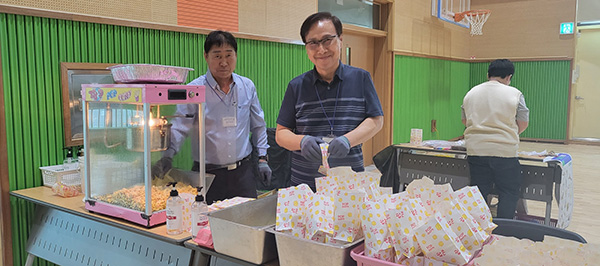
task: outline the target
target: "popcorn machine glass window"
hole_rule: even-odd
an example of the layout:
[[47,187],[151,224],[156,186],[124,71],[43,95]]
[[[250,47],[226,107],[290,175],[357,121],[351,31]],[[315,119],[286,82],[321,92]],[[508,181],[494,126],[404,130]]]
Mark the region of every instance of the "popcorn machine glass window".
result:
[[205,179],[204,169],[184,180],[175,180],[168,178],[152,178],[151,166],[162,157],[162,152],[168,148],[171,140],[171,121],[175,116],[164,115],[172,113],[175,104],[197,104],[199,112],[198,117],[184,116],[180,119],[195,119],[200,135],[198,161],[204,161],[204,121],[203,116],[204,86],[141,84],[82,84],[84,108],[85,189],[86,209],[96,212],[125,219],[146,226],[151,226],[165,222],[165,206],[170,190],[167,186],[168,181],[178,181],[177,189],[181,192],[195,193],[193,186],[203,186]]

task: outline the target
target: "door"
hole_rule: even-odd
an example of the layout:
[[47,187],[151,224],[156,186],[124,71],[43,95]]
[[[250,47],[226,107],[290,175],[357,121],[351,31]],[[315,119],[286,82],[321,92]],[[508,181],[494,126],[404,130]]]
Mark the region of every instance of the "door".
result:
[[[375,58],[374,52],[374,37],[364,36],[345,33],[343,34],[342,49],[342,63],[367,70],[373,78],[374,62],[373,58]],[[362,148],[363,150],[364,165],[367,166],[373,164],[372,156],[374,156],[373,149],[373,140],[371,139],[364,143]]]
[[581,34],[577,41],[575,60],[575,83],[573,87],[571,103],[572,108],[571,117],[571,140],[582,141],[600,142],[600,123],[597,123],[600,112],[600,82],[598,82],[598,73],[600,73],[600,53],[597,51],[600,46],[600,28],[581,30]]

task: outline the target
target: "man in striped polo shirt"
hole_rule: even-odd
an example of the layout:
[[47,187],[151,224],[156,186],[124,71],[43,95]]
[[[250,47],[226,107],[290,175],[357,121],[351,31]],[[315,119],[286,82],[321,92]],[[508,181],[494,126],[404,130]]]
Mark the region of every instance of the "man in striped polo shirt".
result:
[[383,112],[370,75],[367,71],[341,63],[340,58],[342,43],[342,22],[328,12],[319,12],[308,17],[302,25],[300,33],[309,58],[314,65],[313,69],[291,80],[286,91],[277,121],[276,140],[279,145],[293,152],[291,181],[292,185],[306,183],[315,191],[315,178],[323,175],[317,172],[322,160],[319,143],[329,141],[329,163],[331,167],[344,166],[351,166],[354,171],[364,171],[362,143],[373,137],[383,127]]

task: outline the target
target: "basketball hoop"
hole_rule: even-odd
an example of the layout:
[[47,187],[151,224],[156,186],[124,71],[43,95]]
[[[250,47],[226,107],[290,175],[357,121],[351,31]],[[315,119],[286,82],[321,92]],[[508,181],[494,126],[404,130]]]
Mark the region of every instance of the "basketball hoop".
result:
[[469,22],[471,29],[470,33],[473,37],[473,35],[483,35],[482,30],[483,25],[487,20],[491,12],[492,11],[485,9],[480,10],[472,10],[461,13],[455,14],[454,19],[457,22],[461,21],[465,19]]

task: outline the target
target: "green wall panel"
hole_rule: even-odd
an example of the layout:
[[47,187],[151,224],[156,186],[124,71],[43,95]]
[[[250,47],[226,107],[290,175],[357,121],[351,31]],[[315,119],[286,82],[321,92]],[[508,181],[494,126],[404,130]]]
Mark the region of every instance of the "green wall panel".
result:
[[[469,88],[469,63],[427,58],[403,56],[397,55],[395,59],[394,72],[394,90],[393,143],[400,143],[409,142],[411,128],[423,128],[423,140],[438,139],[449,139],[462,135],[464,128],[461,122],[460,109],[462,99]],[[431,132],[431,120],[436,120],[437,126],[437,132]]]
[[[6,119],[7,141],[10,191],[43,185],[39,166],[60,164],[65,156],[63,134],[60,71],[60,62],[123,63],[144,63],[174,65],[194,68],[188,78],[188,82],[208,71],[203,58],[204,35],[62,20],[0,13],[0,43]],[[274,127],[283,95],[289,81],[294,77],[310,69],[312,65],[305,55],[304,46],[244,39],[238,39],[238,61],[236,73],[249,77],[255,82],[268,127]],[[34,206],[30,203],[11,197],[14,265],[23,265],[26,257],[25,247]],[[175,163],[189,165],[189,145],[178,154]],[[36,260],[35,265],[53,265],[48,262]]]
[[[553,140],[566,140],[568,108],[569,101],[568,96],[569,91],[571,62],[570,60],[559,60],[555,61],[534,61],[514,62],[515,68],[515,73],[510,85],[520,90],[523,94],[527,105],[530,110],[530,122],[528,127],[521,135],[522,138],[544,139]],[[471,64],[471,74],[470,87],[474,86],[487,80],[487,71],[489,63],[475,63]]]

